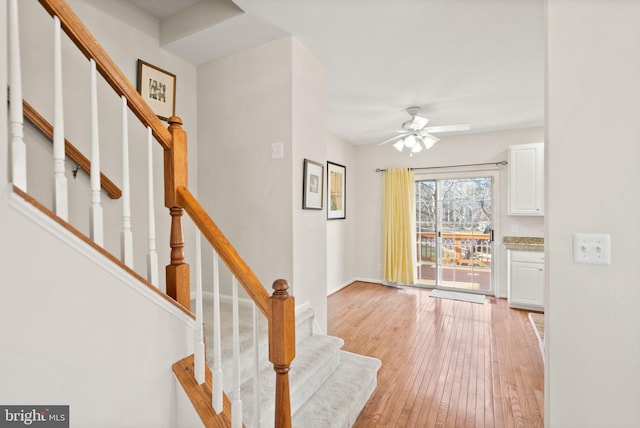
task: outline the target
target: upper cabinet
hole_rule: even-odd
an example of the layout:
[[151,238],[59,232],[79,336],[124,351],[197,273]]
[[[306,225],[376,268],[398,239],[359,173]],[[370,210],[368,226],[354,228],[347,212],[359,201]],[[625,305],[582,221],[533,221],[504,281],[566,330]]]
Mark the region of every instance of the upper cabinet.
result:
[[509,163],[508,168],[509,172],[508,187],[509,185],[508,210],[508,215],[535,216],[544,216],[544,143],[526,144],[509,146]]

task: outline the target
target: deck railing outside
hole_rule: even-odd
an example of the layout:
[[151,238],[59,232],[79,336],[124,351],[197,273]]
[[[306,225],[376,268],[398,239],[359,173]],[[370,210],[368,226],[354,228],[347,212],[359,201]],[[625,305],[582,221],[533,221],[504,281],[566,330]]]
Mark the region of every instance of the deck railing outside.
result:
[[[441,262],[447,264],[453,264],[457,266],[466,265],[489,265],[491,262],[492,246],[490,234],[462,233],[441,233],[442,244],[442,255]],[[435,261],[437,257],[437,239],[436,232],[417,232],[418,257],[420,261]]]

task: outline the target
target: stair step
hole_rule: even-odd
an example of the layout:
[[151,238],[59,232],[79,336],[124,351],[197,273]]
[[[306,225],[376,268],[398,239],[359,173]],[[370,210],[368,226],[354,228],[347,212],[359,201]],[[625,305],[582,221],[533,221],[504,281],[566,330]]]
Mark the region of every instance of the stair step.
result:
[[[342,339],[332,336],[312,335],[298,345],[295,359],[292,364],[289,374],[291,405],[292,414],[301,407],[334,372],[340,361],[340,349],[344,343]],[[267,367],[260,372],[260,421],[259,426],[254,420],[253,397],[253,380],[249,379],[242,385],[241,394],[243,405],[243,421],[247,427],[272,427],[274,419],[275,387],[275,373],[272,367]]]
[[[377,386],[377,372],[382,363],[377,359],[342,351],[343,340],[336,337],[313,334],[315,313],[311,307],[302,307],[296,313],[296,357],[292,363],[289,375],[291,410],[293,427],[307,427],[338,428],[351,426]],[[253,386],[254,364],[252,313],[252,307],[240,305],[240,355],[241,397],[243,404],[243,421],[246,427],[273,427],[274,420],[275,382],[275,373],[268,359],[267,323],[261,315],[259,324],[260,390],[260,421],[254,420]],[[233,370],[232,353],[231,303],[223,302],[221,309],[222,351],[224,376],[223,385],[226,394],[231,398]],[[207,347],[208,365],[212,366],[213,349],[210,329],[205,326],[207,333]],[[210,325],[208,321],[212,312],[212,302],[205,297],[205,324]]]
[[347,428],[352,426],[364,406],[375,389],[377,384],[377,372],[382,363],[378,359],[351,353],[346,351],[340,351],[340,363],[332,375],[304,405],[298,411],[293,414],[292,423],[293,427],[300,427]]
[[307,307],[300,310],[296,311],[296,344],[300,343],[307,338],[313,335],[313,325],[315,317],[315,312],[311,307]]
[[[241,379],[242,383],[253,376],[253,364],[254,360],[253,349],[253,338],[252,307],[247,305],[240,305],[239,309],[240,355]],[[232,310],[231,303],[224,300],[221,304],[221,331],[222,353],[222,365],[224,376],[223,384],[226,388],[232,385],[233,368],[232,349]],[[296,343],[298,344],[312,335],[315,312],[312,308],[306,307],[296,312]],[[203,298],[205,326],[207,364],[213,368],[213,343],[211,325],[213,303],[210,297]],[[268,358],[268,343],[267,322],[261,314],[259,314],[259,342],[260,370],[273,367]]]

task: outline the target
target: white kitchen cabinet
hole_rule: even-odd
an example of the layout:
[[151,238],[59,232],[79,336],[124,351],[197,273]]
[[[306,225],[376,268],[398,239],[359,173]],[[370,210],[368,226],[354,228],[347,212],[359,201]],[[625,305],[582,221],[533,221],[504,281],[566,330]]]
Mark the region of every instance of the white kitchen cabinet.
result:
[[508,207],[508,215],[535,216],[540,216],[544,215],[544,143],[533,143],[509,146],[509,163],[508,168],[509,172],[508,183],[509,188]]
[[529,251],[507,250],[508,266],[508,302],[511,307],[544,311],[544,253],[536,251]]

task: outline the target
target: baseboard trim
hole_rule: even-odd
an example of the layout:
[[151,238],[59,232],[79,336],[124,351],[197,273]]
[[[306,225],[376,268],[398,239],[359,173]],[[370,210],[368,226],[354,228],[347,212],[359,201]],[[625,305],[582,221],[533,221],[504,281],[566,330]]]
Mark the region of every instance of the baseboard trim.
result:
[[532,315],[530,312],[528,315],[528,319],[532,327],[538,342],[539,347],[543,363],[544,365],[545,361],[545,347],[543,339],[541,338],[536,326],[533,320]]
[[381,279],[377,279],[365,278],[358,277],[350,280],[344,283],[339,286],[332,289],[328,291],[327,296],[327,297],[333,294],[354,283],[355,282],[364,282],[379,285],[384,285],[383,281]]
[[352,283],[356,281],[356,279],[351,279],[333,288],[327,292],[327,296],[329,296],[352,284]]

